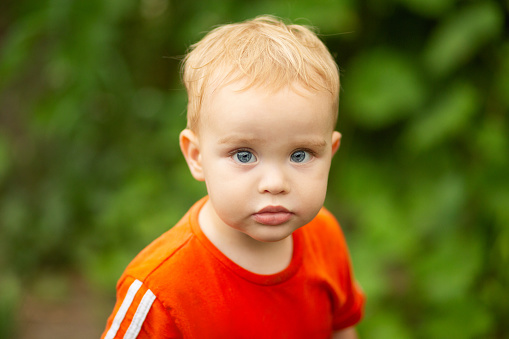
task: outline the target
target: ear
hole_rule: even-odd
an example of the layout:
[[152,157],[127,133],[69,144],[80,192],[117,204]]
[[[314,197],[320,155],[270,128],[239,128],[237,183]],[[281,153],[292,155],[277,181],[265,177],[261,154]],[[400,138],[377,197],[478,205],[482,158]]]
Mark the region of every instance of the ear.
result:
[[202,164],[202,159],[199,145],[199,141],[197,135],[192,131],[188,129],[184,129],[180,134],[179,141],[181,150],[189,167],[191,173],[196,180],[200,181],[204,181],[204,178]]
[[338,150],[340,146],[340,143],[342,135],[339,132],[335,131],[332,134],[332,155],[334,155]]

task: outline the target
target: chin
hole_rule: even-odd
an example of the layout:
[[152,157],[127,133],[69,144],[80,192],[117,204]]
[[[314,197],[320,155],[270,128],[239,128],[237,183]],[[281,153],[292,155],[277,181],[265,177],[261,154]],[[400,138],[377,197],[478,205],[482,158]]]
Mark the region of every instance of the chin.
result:
[[249,236],[255,240],[262,242],[271,243],[280,241],[285,239],[292,234],[294,230],[276,230],[274,226],[267,226],[268,229]]
[[267,238],[252,238],[255,240],[260,241],[258,242],[271,243],[275,243],[283,240],[287,238],[288,236],[281,238],[280,237],[276,238],[277,237]]

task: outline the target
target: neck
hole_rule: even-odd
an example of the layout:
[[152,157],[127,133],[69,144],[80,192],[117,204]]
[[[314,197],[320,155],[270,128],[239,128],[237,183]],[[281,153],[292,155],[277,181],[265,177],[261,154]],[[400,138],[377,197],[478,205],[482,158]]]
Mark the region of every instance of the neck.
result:
[[218,217],[209,201],[203,207],[199,215],[199,223],[203,232],[212,243],[227,257],[238,265],[247,270],[257,274],[275,274],[285,269],[290,264],[293,253],[293,239],[291,235],[286,238],[276,242],[263,242],[252,238],[246,234],[227,225]]

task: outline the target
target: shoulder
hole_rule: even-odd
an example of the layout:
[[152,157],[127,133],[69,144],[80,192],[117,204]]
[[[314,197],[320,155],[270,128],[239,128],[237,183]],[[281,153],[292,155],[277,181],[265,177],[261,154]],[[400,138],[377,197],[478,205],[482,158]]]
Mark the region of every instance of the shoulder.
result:
[[[175,226],[155,240],[140,252],[127,267],[117,283],[117,300],[114,310],[109,319],[106,330],[103,334],[103,338],[108,339],[116,338],[117,336],[145,338],[173,338],[180,337],[179,332],[166,306],[165,295],[161,293],[169,280],[168,278],[178,276],[179,272],[175,267],[180,267],[179,262],[188,255],[181,255],[182,252],[192,252],[192,246],[196,247],[196,238],[192,229],[193,216],[195,217],[199,210],[199,203],[196,203]],[[173,280],[181,281],[177,278]]]
[[190,281],[201,281],[202,276],[213,271],[218,264],[217,259],[210,252],[205,244],[198,223],[198,214],[206,200],[202,199],[196,203],[182,219],[171,229],[154,241],[138,254],[128,266],[124,272],[120,280],[129,277],[139,281],[153,292],[163,304],[168,304],[180,293],[191,290]]
[[191,240],[193,236],[191,229],[185,220],[187,215],[178,223],[178,224],[155,240],[141,251],[130,263],[123,274],[135,277],[141,281],[143,281],[156,270],[165,262],[169,260]]
[[123,277],[130,276],[146,284],[150,281],[152,276],[159,276],[158,271],[165,271],[177,267],[199,247],[192,224],[197,221],[197,216],[202,205],[202,199],[193,206],[175,226],[155,240],[141,251],[131,262],[123,273]]
[[331,257],[336,257],[336,256],[342,260],[348,256],[348,247],[341,227],[334,215],[325,208],[322,208],[315,218],[308,224],[301,228],[305,246],[318,256],[331,259]]

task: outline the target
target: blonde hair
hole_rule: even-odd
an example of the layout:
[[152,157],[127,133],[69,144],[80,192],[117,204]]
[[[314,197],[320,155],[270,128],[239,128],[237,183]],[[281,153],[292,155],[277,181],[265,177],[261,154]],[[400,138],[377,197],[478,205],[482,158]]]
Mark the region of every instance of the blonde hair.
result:
[[329,91],[333,99],[334,125],[337,118],[337,110],[340,85],[338,67],[327,48],[310,28],[300,25],[287,25],[273,16],[262,16],[240,23],[220,26],[211,31],[199,42],[191,46],[190,51],[182,62],[183,79],[188,95],[187,128],[197,131],[200,112],[204,96],[208,89],[217,88],[239,80],[246,80],[244,90],[254,86],[262,86],[267,89],[276,91],[287,86],[302,85],[307,89]]

